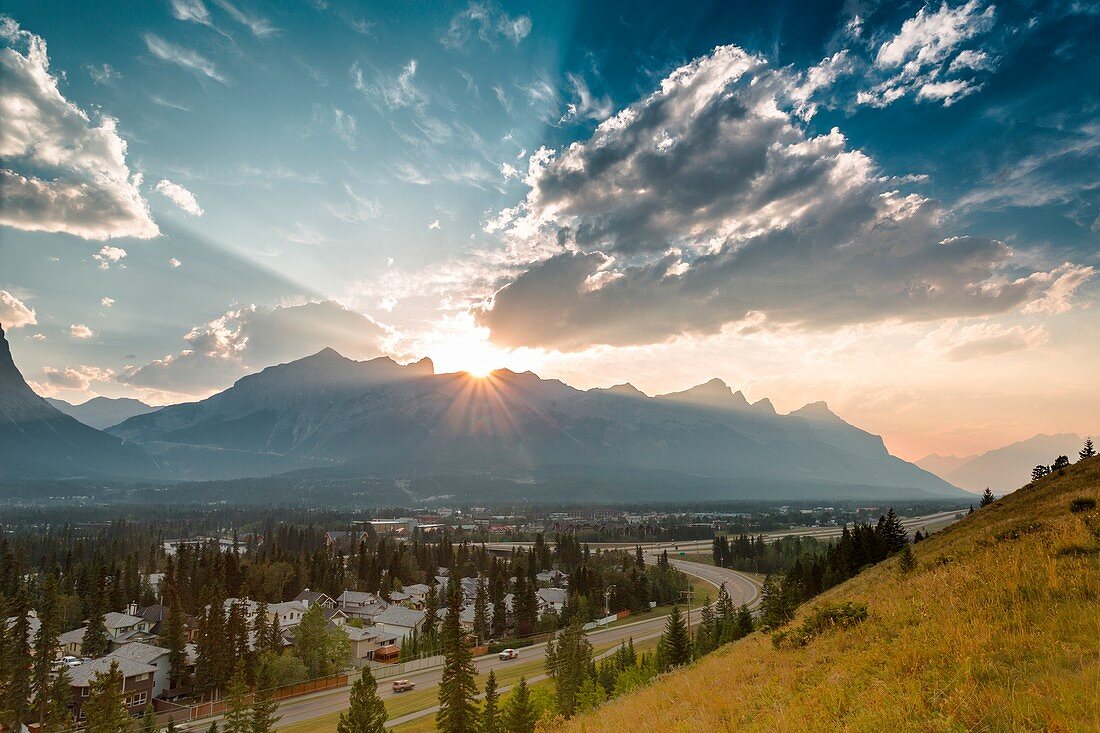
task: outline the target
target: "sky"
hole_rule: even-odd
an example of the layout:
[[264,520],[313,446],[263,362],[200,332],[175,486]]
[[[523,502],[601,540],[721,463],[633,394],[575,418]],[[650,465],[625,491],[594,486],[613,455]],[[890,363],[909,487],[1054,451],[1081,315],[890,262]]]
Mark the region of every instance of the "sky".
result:
[[1100,2],[547,2],[543,3],[170,0],[99,3],[6,0],[0,24],[0,315],[18,364],[38,393],[78,403],[100,394],[164,404],[206,397],[252,371],[332,347],[350,357],[432,358],[438,371],[528,370],[584,388],[630,382],[650,395],[678,390],[717,377],[784,412],[820,399],[853,424],[883,435],[891,452],[912,460],[930,453],[969,455],[1041,433],[1100,431],[1100,313]]

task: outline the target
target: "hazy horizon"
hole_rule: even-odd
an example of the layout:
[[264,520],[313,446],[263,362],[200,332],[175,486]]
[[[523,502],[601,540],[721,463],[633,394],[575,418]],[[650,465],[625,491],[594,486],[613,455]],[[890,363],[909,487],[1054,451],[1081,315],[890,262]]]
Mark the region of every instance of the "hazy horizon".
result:
[[278,8],[255,2],[184,0],[102,7],[14,1],[0,18],[0,155],[0,316],[20,369],[37,393],[79,403],[99,394],[163,404],[207,397],[248,373],[330,347],[351,358],[433,359],[438,371],[527,370],[584,389],[628,382],[650,395],[679,391],[717,377],[754,402],[767,396],[783,414],[819,399],[903,458],[977,454],[1043,433],[1090,433],[1098,429],[1100,210],[1100,103],[1093,79],[1100,12],[1082,5],[970,2],[869,7],[854,3],[766,8],[751,4],[670,5],[455,2],[416,8],[319,1]]

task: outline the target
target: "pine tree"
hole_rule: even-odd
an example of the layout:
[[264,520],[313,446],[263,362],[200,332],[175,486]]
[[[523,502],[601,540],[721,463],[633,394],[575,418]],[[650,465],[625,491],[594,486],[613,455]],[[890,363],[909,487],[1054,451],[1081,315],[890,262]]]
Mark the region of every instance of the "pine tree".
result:
[[754,622],[752,614],[750,610],[746,604],[742,604],[739,608],[737,614],[737,635],[739,639],[752,633],[754,629]]
[[152,704],[146,706],[140,721],[140,729],[141,733],[157,733],[156,717]]
[[179,596],[174,586],[169,586],[166,593],[169,611],[164,624],[165,630],[161,638],[161,642],[169,651],[168,659],[169,663],[169,687],[174,690],[183,686],[185,669],[187,664],[186,645],[186,638],[184,628],[184,615],[180,602]]
[[608,699],[605,689],[596,681],[594,677],[588,676],[584,681],[577,693],[577,697],[576,712],[581,713],[593,710]]
[[439,708],[436,717],[437,728],[443,733],[473,733],[477,727],[477,710],[474,700],[477,690],[475,681],[476,673],[470,649],[465,643],[460,624],[462,594],[460,584],[455,577],[447,585],[447,612],[442,624],[442,644],[445,660],[438,692]]
[[891,506],[888,511],[886,516],[877,529],[879,539],[885,549],[889,553],[899,552],[908,545],[908,534]]
[[15,596],[9,610],[14,619],[9,629],[6,622],[8,614],[0,602],[0,625],[4,625],[7,636],[0,674],[0,683],[3,688],[3,695],[0,699],[0,721],[18,731],[22,723],[29,721],[29,706],[31,689],[27,666],[31,660],[29,633],[29,608],[26,587],[17,577],[15,581]]
[[117,661],[112,661],[108,671],[97,673],[90,683],[88,698],[81,707],[86,719],[86,733],[130,733],[131,718],[122,703],[123,677]]
[[684,617],[677,604],[668,618],[662,638],[667,656],[667,662],[670,667],[680,666],[691,661],[691,645]]
[[1079,460],[1083,460],[1094,457],[1097,454],[1094,445],[1092,437],[1089,436],[1085,439],[1083,447],[1079,452]]
[[1031,481],[1034,482],[1038,481],[1050,474],[1050,470],[1046,465],[1039,464],[1034,467],[1031,474]]
[[899,560],[899,570],[903,573],[909,573],[916,569],[917,565],[915,558],[910,547],[906,546],[901,552]]
[[488,590],[485,577],[483,575],[478,577],[474,607],[474,618],[473,623],[475,636],[480,644],[489,638],[489,619]]
[[983,508],[991,504],[996,500],[994,496],[988,487],[987,487],[981,497],[979,503],[979,508]]
[[31,681],[31,691],[35,699],[36,719],[40,724],[44,722],[48,706],[52,679],[51,668],[58,648],[59,624],[57,604],[58,596],[56,578],[52,575],[48,575],[43,585],[39,616],[40,626],[34,637],[34,651]]
[[[498,687],[494,671],[490,670],[485,686],[484,701],[481,716],[479,733],[504,733],[502,717],[499,708],[499,700]],[[347,733],[342,730],[337,733]]]
[[271,733],[279,719],[276,713],[279,704],[275,698],[275,689],[276,685],[270,664],[266,659],[260,663],[255,675],[256,687],[253,699],[251,714],[251,733]]
[[584,633],[581,618],[575,615],[568,626],[546,644],[545,668],[547,673],[554,681],[558,710],[567,718],[572,717],[576,709],[576,696],[589,670],[592,660],[592,647]]
[[350,707],[341,714],[335,733],[384,733],[386,720],[388,716],[384,705],[377,692],[377,684],[368,667],[364,667],[360,678],[352,685],[350,695]]
[[326,622],[321,607],[314,603],[303,616],[295,634],[295,652],[305,665],[310,679],[322,677],[328,674],[328,666],[326,656]]
[[1067,456],[1061,455],[1056,457],[1054,462],[1049,469],[1053,472],[1056,471],[1061,471],[1069,466],[1070,462]]
[[226,708],[223,720],[223,733],[251,733],[251,711],[248,696],[248,691],[243,664],[237,664],[233,675],[226,689]]
[[100,591],[93,594],[93,600],[89,617],[89,622],[85,630],[81,645],[81,654],[87,657],[96,658],[106,655],[109,650],[109,640],[104,619],[105,607],[105,594],[101,587]]
[[68,730],[72,727],[72,716],[68,706],[71,699],[71,681],[67,667],[62,666],[53,678],[47,698],[48,702],[42,724],[41,733],[58,733]]
[[521,677],[511,693],[504,707],[504,714],[505,730],[509,733],[534,733],[537,723],[537,716],[530,697],[530,692],[525,678]]

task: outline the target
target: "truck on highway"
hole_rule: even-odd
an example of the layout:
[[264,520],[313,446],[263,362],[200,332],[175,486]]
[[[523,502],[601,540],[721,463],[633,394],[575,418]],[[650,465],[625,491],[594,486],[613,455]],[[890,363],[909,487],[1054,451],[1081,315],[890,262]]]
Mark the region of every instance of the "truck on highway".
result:
[[503,661],[508,660],[516,659],[518,656],[518,651],[510,648],[502,650],[499,654],[499,659]]

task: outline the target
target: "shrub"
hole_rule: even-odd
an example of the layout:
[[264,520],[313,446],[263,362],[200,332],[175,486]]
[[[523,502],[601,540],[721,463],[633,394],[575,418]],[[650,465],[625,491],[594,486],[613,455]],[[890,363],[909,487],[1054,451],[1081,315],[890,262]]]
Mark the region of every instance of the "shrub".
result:
[[1037,522],[1032,522],[1016,525],[993,536],[995,540],[999,541],[1016,540],[1023,536],[1039,531],[1043,525]]
[[867,604],[847,601],[842,603],[828,603],[813,609],[797,628],[778,632],[772,636],[773,645],[777,648],[797,648],[806,646],[812,639],[832,628],[851,628],[865,621],[868,616]]
[[1097,505],[1097,503],[1095,499],[1088,497],[1077,497],[1070,502],[1069,508],[1072,513],[1078,513],[1095,509]]

